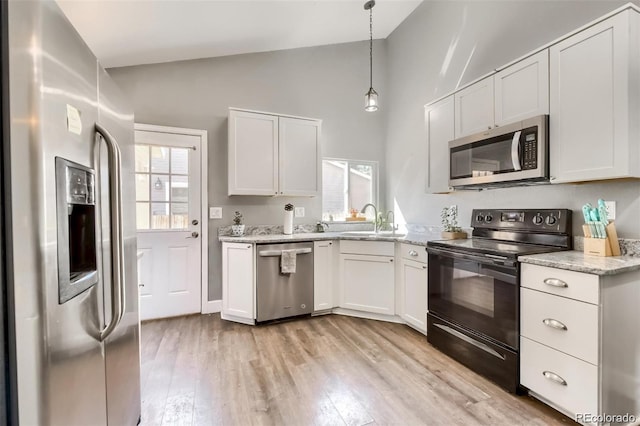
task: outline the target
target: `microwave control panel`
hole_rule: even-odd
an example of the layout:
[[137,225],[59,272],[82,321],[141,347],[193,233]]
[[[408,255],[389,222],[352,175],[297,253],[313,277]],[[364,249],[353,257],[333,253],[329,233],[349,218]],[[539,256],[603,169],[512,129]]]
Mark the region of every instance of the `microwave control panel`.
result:
[[522,138],[522,162],[521,166],[523,170],[529,170],[537,168],[537,132],[534,130],[524,130]]

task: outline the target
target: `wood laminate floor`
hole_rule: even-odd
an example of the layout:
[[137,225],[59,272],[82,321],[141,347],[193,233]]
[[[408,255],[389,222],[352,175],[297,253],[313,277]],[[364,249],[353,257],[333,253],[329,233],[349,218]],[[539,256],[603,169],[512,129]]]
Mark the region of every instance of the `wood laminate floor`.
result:
[[521,425],[572,424],[571,420],[531,398],[511,395],[431,347],[424,336],[404,325],[333,315],[322,316],[254,327],[237,324],[221,320],[219,314],[190,316],[147,322],[142,325],[142,425],[365,425],[477,425]]

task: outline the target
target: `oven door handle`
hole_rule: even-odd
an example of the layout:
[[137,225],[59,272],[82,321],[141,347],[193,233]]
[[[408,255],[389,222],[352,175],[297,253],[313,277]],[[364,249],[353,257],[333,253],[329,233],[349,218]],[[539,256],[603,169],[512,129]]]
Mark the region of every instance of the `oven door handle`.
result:
[[487,254],[483,256],[470,255],[443,249],[428,247],[427,250],[428,253],[434,255],[448,257],[456,259],[460,259],[469,260],[481,264],[502,266],[515,268],[517,262],[509,259],[505,257]]

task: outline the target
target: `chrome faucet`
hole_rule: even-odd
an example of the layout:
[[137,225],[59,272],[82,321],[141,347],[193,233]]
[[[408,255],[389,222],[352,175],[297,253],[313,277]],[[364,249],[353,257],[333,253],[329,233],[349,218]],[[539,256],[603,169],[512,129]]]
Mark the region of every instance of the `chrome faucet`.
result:
[[[390,226],[393,233],[395,234],[395,232],[398,228],[398,226],[394,223],[395,221],[395,216],[393,211],[388,211],[386,214],[386,223]],[[391,215],[391,220],[390,218]]]
[[377,233],[378,231],[378,214],[377,209],[375,205],[371,203],[368,203],[364,205],[365,206],[361,209],[361,213],[365,213],[366,208],[370,206],[374,209],[374,232]]

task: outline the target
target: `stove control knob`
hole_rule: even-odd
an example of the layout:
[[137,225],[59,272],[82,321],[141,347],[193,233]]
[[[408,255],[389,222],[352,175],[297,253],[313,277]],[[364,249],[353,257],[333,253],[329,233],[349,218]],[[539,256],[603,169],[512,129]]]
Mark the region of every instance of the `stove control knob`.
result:
[[488,224],[489,223],[493,220],[493,217],[490,215],[486,215],[488,216],[485,216],[485,220]]
[[549,225],[555,225],[557,222],[557,218],[553,215],[548,215],[546,219],[546,224]]
[[538,213],[533,218],[533,222],[535,225],[539,225],[543,224],[544,220],[542,216]]
[[484,217],[480,214],[476,216],[476,221],[478,222],[482,222],[484,219]]

